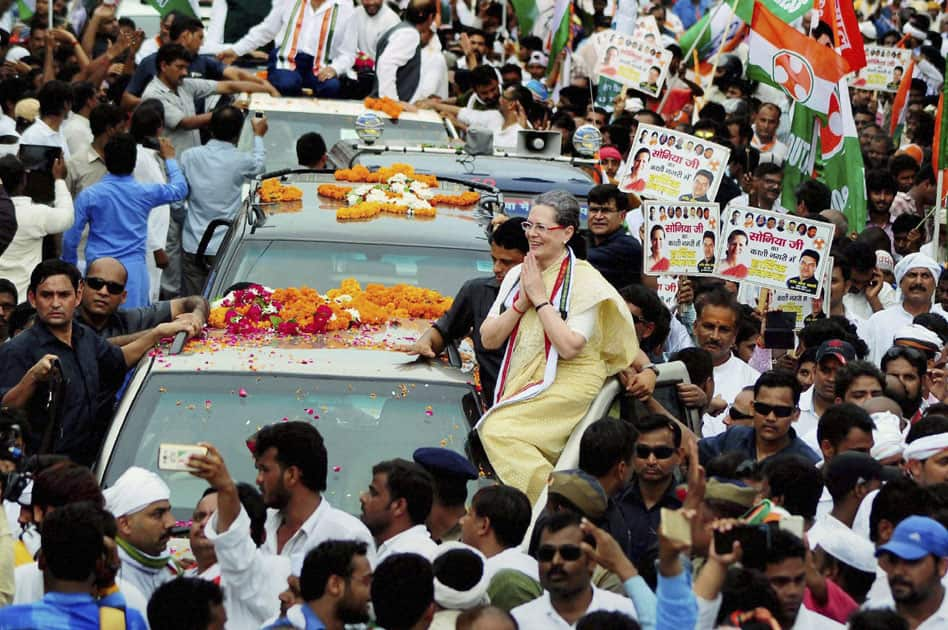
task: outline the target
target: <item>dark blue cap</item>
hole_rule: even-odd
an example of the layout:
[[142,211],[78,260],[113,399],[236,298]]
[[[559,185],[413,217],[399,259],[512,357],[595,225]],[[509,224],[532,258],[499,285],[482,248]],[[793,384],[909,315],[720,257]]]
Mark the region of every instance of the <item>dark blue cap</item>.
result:
[[470,480],[476,480],[478,476],[477,470],[464,456],[448,448],[438,447],[423,447],[415,450],[413,454],[413,460],[433,474],[451,475]]

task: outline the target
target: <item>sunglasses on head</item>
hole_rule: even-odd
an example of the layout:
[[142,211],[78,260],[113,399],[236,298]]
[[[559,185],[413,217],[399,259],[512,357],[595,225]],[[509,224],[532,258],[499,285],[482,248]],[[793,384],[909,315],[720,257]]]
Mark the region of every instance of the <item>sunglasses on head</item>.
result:
[[100,291],[103,287],[107,287],[109,294],[114,295],[120,295],[125,289],[125,285],[117,282],[109,281],[96,277],[85,277],[85,284],[95,291]]
[[925,359],[925,353],[918,349],[906,346],[896,345],[887,350],[884,356],[884,359],[889,360],[905,357],[916,361]]
[[579,560],[582,555],[582,549],[577,545],[570,544],[557,546],[545,544],[538,547],[537,552],[537,559],[541,562],[551,562],[555,557],[558,551],[560,556],[564,561],[571,562]]
[[732,405],[729,409],[728,414],[733,420],[749,420],[753,418],[753,413],[746,413],[742,412],[735,408]]
[[761,402],[755,401],[753,405],[755,412],[765,417],[773,413],[776,417],[781,418],[790,417],[793,413],[796,407],[784,405],[771,405]]
[[636,457],[640,459],[648,459],[653,453],[656,459],[662,460],[671,458],[676,452],[675,448],[667,446],[650,447],[646,445],[636,445],[635,450]]

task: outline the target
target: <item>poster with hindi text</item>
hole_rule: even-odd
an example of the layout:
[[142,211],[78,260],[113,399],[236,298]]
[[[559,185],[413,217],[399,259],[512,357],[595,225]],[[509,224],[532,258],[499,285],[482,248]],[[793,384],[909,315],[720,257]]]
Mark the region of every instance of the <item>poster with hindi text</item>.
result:
[[[738,299],[740,303],[749,305],[763,313],[776,310],[794,314],[795,319],[794,330],[798,332],[805,326],[815,319],[829,316],[829,300],[825,298],[830,285],[830,279],[825,276],[820,298],[791,292],[774,289],[766,289],[750,283],[741,283],[738,293]],[[828,273],[832,271],[832,256],[828,266]]]
[[714,200],[727,166],[730,151],[721,145],[684,133],[653,125],[639,124],[629,157],[617,175],[620,189],[624,192],[633,192],[645,199],[662,199],[672,201],[697,202],[710,202]]
[[782,291],[794,292],[809,296],[817,296],[824,280],[834,228],[831,224],[809,220],[801,217],[749,207],[738,206],[727,209],[722,217],[715,272],[718,277]]
[[912,58],[912,49],[866,45],[865,50],[867,65],[849,78],[849,86],[865,90],[890,92],[894,93],[898,91],[899,86]]
[[598,65],[598,75],[613,79],[632,89],[652,97],[659,97],[661,88],[666,78],[673,54],[662,46],[660,39],[646,33],[639,37],[637,31],[636,35],[629,36],[614,32],[606,44]]
[[715,203],[648,201],[642,205],[645,230],[645,253],[643,257],[643,272],[648,275],[672,274],[710,276],[714,274],[717,239],[717,228],[719,224],[719,206]]
[[678,295],[680,286],[679,277],[671,275],[662,275],[657,277],[657,292],[659,297],[671,313],[675,313],[678,305]]

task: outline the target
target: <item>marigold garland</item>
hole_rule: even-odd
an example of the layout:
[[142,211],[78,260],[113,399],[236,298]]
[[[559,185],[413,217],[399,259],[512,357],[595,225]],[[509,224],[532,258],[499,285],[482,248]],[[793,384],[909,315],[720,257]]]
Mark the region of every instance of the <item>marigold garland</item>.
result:
[[344,201],[353,188],[348,186],[341,186],[333,184],[322,184],[317,187],[317,192],[319,196],[326,197],[331,199]]
[[480,198],[480,194],[474,191],[465,191],[455,195],[443,194],[437,194],[429,201],[433,205],[440,204],[461,207],[471,206],[477,204]]
[[228,333],[249,335],[272,331],[282,335],[315,334],[346,329],[354,325],[381,325],[400,318],[436,319],[445,313],[451,305],[452,299],[432,290],[402,284],[391,286],[368,284],[364,290],[358,282],[351,278],[343,281],[339,288],[329,290],[325,296],[308,287],[278,289],[271,291],[257,284],[231,293],[210,311],[208,322],[212,328],[226,329]]
[[390,166],[381,168],[373,172],[363,165],[356,165],[349,169],[341,169],[334,171],[335,180],[356,183],[384,183],[397,174],[402,174],[411,179],[422,182],[433,188],[438,186],[437,176],[417,173],[411,165],[400,163],[395,163]]
[[282,184],[278,178],[270,178],[263,181],[259,189],[260,197],[261,201],[268,202],[294,201],[302,199],[302,190],[294,186]]
[[375,98],[367,97],[364,101],[364,105],[367,109],[381,111],[390,116],[393,120],[397,120],[405,109],[399,102],[388,97]]

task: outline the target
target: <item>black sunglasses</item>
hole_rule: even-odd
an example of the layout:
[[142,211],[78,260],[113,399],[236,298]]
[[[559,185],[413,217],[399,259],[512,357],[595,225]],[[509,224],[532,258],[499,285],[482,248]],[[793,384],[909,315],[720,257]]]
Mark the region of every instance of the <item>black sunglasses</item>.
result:
[[766,417],[772,413],[779,418],[785,418],[791,416],[795,410],[795,406],[779,405],[770,405],[766,403],[755,401],[753,405],[755,412]]
[[120,295],[125,289],[125,285],[117,282],[109,281],[96,277],[86,277],[85,282],[92,290],[97,291],[101,290],[103,287],[107,287],[108,291],[111,295]]
[[541,562],[551,562],[555,557],[558,551],[560,556],[564,561],[571,562],[578,560],[582,555],[582,549],[577,545],[570,544],[557,546],[545,544],[538,547],[537,552],[537,559]]
[[925,354],[920,350],[912,347],[904,346],[894,346],[885,352],[884,359],[886,360],[890,360],[903,357],[917,361],[925,359]]
[[749,420],[754,417],[752,413],[746,413],[742,412],[735,408],[734,406],[729,407],[728,415],[734,420]]
[[650,447],[646,445],[636,445],[635,450],[636,457],[643,460],[647,459],[653,454],[655,455],[656,459],[663,460],[671,458],[675,453],[676,449],[668,446],[664,446]]

